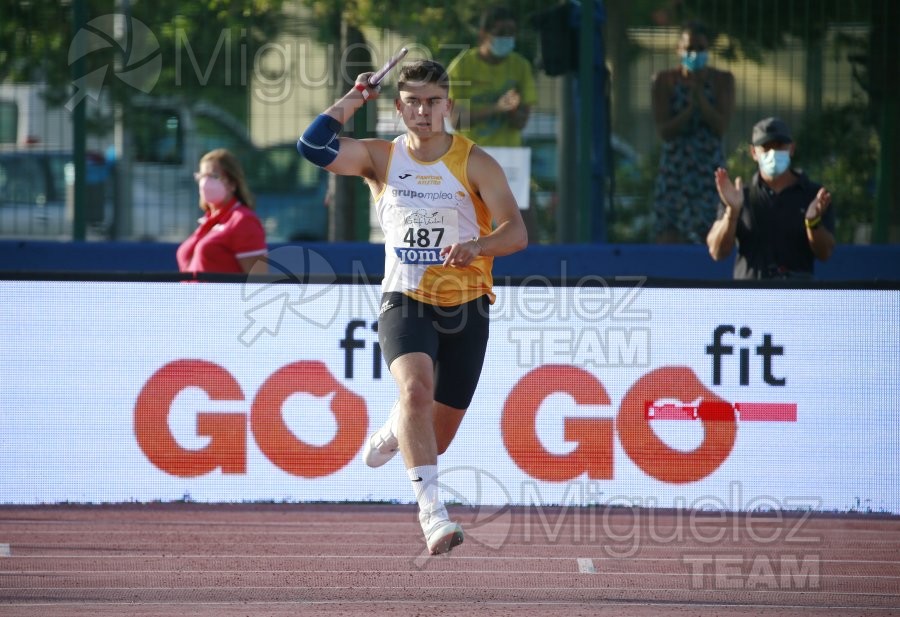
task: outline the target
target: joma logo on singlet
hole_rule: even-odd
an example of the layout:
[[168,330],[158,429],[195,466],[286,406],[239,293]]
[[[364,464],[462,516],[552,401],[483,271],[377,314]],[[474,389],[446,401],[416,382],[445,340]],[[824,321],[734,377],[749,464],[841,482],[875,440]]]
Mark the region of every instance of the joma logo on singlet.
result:
[[416,248],[394,247],[395,253],[402,264],[407,264],[414,265],[416,264],[425,265],[442,264],[443,260],[440,255],[440,249],[434,248]]

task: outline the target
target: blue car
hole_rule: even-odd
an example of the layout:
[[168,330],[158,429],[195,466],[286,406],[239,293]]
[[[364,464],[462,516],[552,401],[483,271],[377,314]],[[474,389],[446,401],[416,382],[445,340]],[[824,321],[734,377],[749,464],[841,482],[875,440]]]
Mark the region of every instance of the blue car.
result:
[[[23,239],[71,240],[73,227],[72,188],[74,184],[74,166],[71,152],[24,149],[0,150],[0,238]],[[294,143],[272,146],[245,153],[244,158],[248,183],[256,199],[256,209],[266,229],[269,242],[326,240],[328,224],[327,194],[328,174],[297,155]],[[99,240],[108,239],[112,230],[114,197],[112,168],[108,167],[102,156],[91,153],[87,157],[86,180],[86,215],[89,239]],[[192,187],[190,202],[184,206],[189,209],[195,206]],[[189,210],[193,219],[199,218],[200,210]],[[142,215],[160,217],[165,213],[149,212]]]
[[[24,149],[0,150],[0,238],[12,238],[71,239],[73,218],[71,188],[74,182],[74,167],[71,152]],[[100,155],[88,154],[86,176],[87,184],[87,220],[91,234],[103,236],[111,212],[110,193],[108,189],[108,172],[105,161]]]
[[328,173],[298,155],[294,143],[286,143],[263,148],[247,160],[245,171],[250,188],[256,200],[256,211],[266,230],[268,242],[305,241],[319,241],[327,239],[328,223],[327,197],[328,193]]

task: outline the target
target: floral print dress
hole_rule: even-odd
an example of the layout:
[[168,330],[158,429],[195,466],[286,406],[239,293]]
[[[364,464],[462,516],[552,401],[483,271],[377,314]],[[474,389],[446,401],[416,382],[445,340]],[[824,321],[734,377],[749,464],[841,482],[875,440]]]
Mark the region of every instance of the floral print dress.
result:
[[[700,112],[696,111],[680,135],[664,143],[654,190],[655,233],[674,230],[691,243],[705,243],[706,235],[715,219],[719,200],[713,174],[717,168],[725,165],[721,139],[703,120]],[[682,80],[677,80],[670,101],[670,113],[674,116],[688,105],[690,94],[689,84]],[[707,81],[704,85],[703,94],[711,103],[716,103],[712,85]]]

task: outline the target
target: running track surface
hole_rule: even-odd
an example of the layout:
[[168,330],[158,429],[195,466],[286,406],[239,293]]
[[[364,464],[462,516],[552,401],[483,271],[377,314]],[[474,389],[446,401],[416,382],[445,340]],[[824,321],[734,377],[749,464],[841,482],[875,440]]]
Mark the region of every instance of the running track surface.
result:
[[579,616],[584,615],[648,616],[653,615],[900,615],[900,517],[781,514],[737,514],[595,508],[481,509],[450,508],[466,529],[466,542],[447,556],[428,558],[413,508],[400,505],[220,505],[181,503],[144,505],[0,507],[0,615],[22,617],[176,616],[423,615]]

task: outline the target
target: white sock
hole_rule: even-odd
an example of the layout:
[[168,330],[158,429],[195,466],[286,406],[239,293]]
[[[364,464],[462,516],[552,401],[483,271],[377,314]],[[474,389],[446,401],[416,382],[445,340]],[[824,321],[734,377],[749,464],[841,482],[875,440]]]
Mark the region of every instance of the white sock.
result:
[[408,469],[407,473],[412,485],[417,502],[421,511],[435,511],[444,507],[441,501],[439,487],[435,480],[437,475],[437,465],[425,465]]

